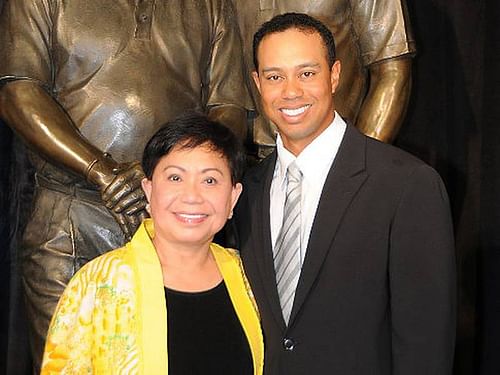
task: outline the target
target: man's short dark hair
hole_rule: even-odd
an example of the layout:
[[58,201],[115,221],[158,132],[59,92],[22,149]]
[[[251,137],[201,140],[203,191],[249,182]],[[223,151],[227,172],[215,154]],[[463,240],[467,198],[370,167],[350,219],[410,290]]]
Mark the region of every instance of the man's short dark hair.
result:
[[161,158],[169,154],[177,146],[181,149],[193,149],[199,146],[206,146],[215,152],[220,154],[228,163],[231,174],[232,185],[241,182],[246,156],[241,142],[231,130],[225,126],[215,121],[209,120],[206,115],[195,113],[190,113],[181,116],[172,121],[168,122],[153,135],[146,145],[143,154],[141,165],[145,174],[148,179],[152,179],[153,173]]
[[254,35],[253,42],[253,58],[254,66],[257,72],[259,68],[257,54],[258,48],[263,38],[270,34],[281,32],[291,29],[297,29],[302,32],[309,33],[318,33],[322,40],[327,51],[327,56],[330,69],[335,62],[336,58],[334,37],[330,30],[320,21],[306,14],[300,13],[283,13],[285,14],[278,15],[261,25],[261,26]]

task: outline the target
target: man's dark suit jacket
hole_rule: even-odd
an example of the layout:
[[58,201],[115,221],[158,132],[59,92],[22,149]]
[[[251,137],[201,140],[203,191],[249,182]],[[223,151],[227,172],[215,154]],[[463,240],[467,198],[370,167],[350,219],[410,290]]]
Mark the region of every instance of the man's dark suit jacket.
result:
[[265,374],[349,375],[385,375],[392,374],[439,375],[451,373],[454,349],[456,306],[456,271],[452,227],[447,194],[439,176],[432,168],[401,150],[366,137],[349,125],[325,183],[313,224],[288,328],[283,321],[276,285],[271,242],[269,213],[270,187],[276,160],[276,152],[247,174],[244,183],[244,193],[237,208],[235,220],[243,262],[260,310],[265,339]]

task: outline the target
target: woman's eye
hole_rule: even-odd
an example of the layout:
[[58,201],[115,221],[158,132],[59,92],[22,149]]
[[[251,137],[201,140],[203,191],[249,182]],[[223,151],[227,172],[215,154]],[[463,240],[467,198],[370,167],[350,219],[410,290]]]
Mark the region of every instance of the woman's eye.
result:
[[178,175],[170,175],[168,178],[168,180],[175,182],[177,182],[181,180],[180,176]]
[[205,179],[205,183],[209,185],[212,185],[217,183],[217,180],[216,179],[212,177],[209,177]]

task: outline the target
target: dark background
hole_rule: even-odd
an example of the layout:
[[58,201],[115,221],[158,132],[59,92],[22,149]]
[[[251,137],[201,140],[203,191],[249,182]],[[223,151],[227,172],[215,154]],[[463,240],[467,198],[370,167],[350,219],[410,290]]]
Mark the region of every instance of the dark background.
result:
[[[418,49],[414,62],[413,91],[407,117],[396,143],[400,147],[416,155],[437,169],[445,181],[450,197],[455,226],[459,293],[459,303],[455,368],[455,374],[500,374],[500,118],[500,41],[498,0],[407,0]],[[16,267],[15,257],[17,222],[12,218],[29,214],[25,207],[30,205],[23,182],[13,166],[21,156],[8,128],[0,123],[0,374],[27,374],[29,367],[28,351]]]

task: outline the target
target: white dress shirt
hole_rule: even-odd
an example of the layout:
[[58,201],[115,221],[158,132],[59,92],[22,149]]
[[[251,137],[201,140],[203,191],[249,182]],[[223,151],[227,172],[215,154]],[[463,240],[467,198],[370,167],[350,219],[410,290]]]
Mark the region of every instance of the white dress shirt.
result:
[[296,157],[284,147],[281,138],[278,133],[276,143],[278,155],[270,191],[270,215],[271,235],[273,250],[283,221],[283,212],[286,195],[286,172],[289,165],[295,160],[303,175],[301,195],[301,246],[300,253],[302,265],[304,260],[310,233],[324,184],[331,167],[336,156],[347,126],[344,120],[335,112],[334,121],[316,138]]

